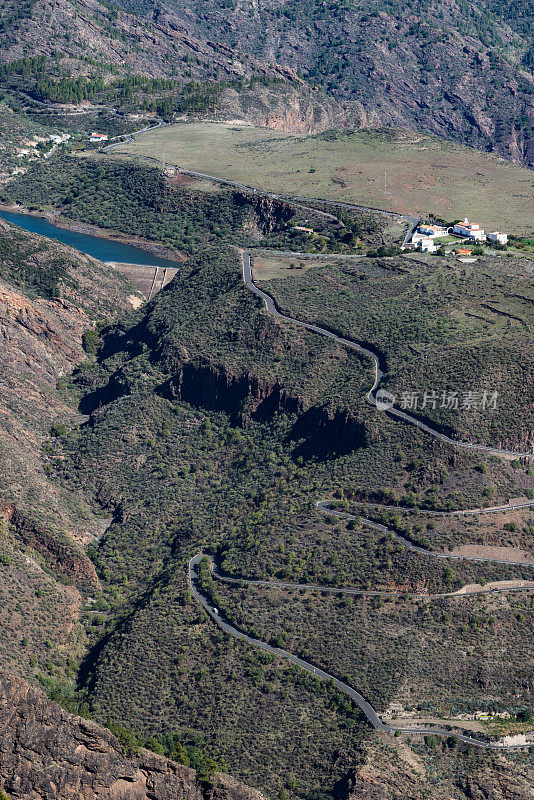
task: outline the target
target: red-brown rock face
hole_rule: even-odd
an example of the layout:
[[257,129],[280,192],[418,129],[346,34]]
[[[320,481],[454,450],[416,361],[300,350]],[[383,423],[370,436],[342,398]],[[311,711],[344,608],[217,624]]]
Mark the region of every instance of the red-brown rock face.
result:
[[243,785],[226,775],[217,775],[214,788],[199,781],[195,771],[142,748],[139,755],[128,755],[113,734],[93,722],[70,714],[25,682],[6,673],[0,673],[0,785],[15,800],[209,800],[264,800],[260,793]]

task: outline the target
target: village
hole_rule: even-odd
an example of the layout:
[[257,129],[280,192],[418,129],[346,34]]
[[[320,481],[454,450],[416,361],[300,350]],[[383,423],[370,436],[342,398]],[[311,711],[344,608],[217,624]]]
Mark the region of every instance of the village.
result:
[[[439,255],[454,255],[460,260],[468,263],[476,261],[476,256],[482,255],[484,246],[491,247],[496,250],[506,250],[509,239],[508,234],[497,230],[486,232],[478,223],[474,223],[465,218],[448,224],[443,222],[438,223],[431,220],[419,222],[407,236],[399,250]],[[312,228],[300,224],[290,226],[293,231],[316,237],[320,235]]]
[[[59,145],[67,143],[71,137],[67,132],[60,134],[52,134],[47,137],[36,136],[32,139],[28,139],[24,141],[24,147],[17,149],[16,157],[32,159],[44,157],[47,158],[56,150]],[[47,150],[48,146],[51,149]]]
[[[31,161],[43,158],[49,158],[57,149],[61,145],[66,145],[72,138],[71,134],[67,133],[61,133],[59,134],[51,134],[47,137],[39,136],[35,136],[22,142],[22,147],[17,148],[16,157],[27,161]],[[88,139],[89,143],[100,144],[107,142],[109,138],[108,134],[93,132],[87,137],[82,137],[83,142]]]
[[448,226],[429,222],[419,224],[412,236],[411,240],[404,245],[403,249],[409,249],[427,253],[445,255],[454,253],[460,257],[469,259],[473,254],[482,254],[482,245],[488,243],[497,249],[505,249],[508,242],[508,235],[499,231],[486,232],[478,223],[472,223],[465,217],[463,221],[457,221]]

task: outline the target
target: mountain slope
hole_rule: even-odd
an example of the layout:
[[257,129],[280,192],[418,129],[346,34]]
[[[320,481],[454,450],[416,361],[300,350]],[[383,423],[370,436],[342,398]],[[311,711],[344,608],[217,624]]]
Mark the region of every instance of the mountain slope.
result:
[[[370,731],[355,707],[325,683],[313,681],[283,662],[222,634],[203,613],[187,587],[187,561],[201,550],[217,554],[232,574],[259,577],[293,574],[312,584],[327,574],[329,583],[440,591],[447,586],[524,575],[514,567],[458,562],[449,574],[441,561],[394,550],[381,534],[326,525],[313,504],[334,490],[399,488],[399,492],[427,493],[474,506],[483,502],[487,479],[495,488],[495,499],[518,493],[507,466],[491,463],[485,472],[476,469],[478,458],[452,449],[373,411],[363,398],[372,381],[369,362],[323,337],[274,320],[243,285],[237,252],[222,248],[203,251],[151,303],[103,331],[95,363],[74,376],[88,421],[59,437],[49,463],[61,485],[98,500],[113,519],[102,538],[89,551],[102,585],[101,610],[86,627],[89,646],[78,673],[78,686],[95,719],[104,723],[109,716],[143,736],[163,740],[169,730],[225,759],[236,778],[274,793],[283,790],[304,798],[331,797],[335,784],[354,766]],[[323,596],[303,594],[301,607],[286,596],[288,629],[274,633],[290,640],[297,627],[311,649],[317,639],[347,660],[334,668],[384,707],[407,684],[416,688],[413,654],[431,637],[417,602],[380,608],[356,602],[367,622],[346,624],[350,612],[340,610],[340,625],[333,624],[332,607]],[[523,646],[524,623],[504,609],[503,618],[514,631],[503,638],[507,668],[492,689],[500,707],[510,707],[510,686],[517,692],[517,660],[511,648]],[[485,702],[477,671],[461,659],[459,688],[453,700],[460,705]],[[437,648],[433,648],[428,696],[438,684],[440,698],[449,699],[448,678]],[[404,630],[402,641],[377,631],[391,612],[385,631]],[[459,648],[470,647],[470,627],[456,643]],[[298,605],[303,612],[299,620],[289,610]],[[353,631],[358,630],[361,650],[354,646]],[[434,624],[442,626],[439,608]]]
[[237,49],[293,66],[312,85],[317,84],[336,98],[360,102],[374,124],[413,127],[497,151],[524,164],[533,163],[532,126],[534,119],[534,82],[528,67],[532,30],[532,15],[527,4],[503,10],[500,3],[478,3],[474,6],[449,0],[433,3],[366,2],[356,5],[348,2],[312,3],[287,2],[239,3],[229,9],[226,3],[213,3],[207,12],[204,2],[183,3],[170,0],[178,15],[200,36],[215,36]]
[[[167,77],[184,84],[192,80],[211,84],[210,95],[197,109],[226,115],[229,108],[259,106],[255,121],[271,124],[263,106],[267,99],[277,113],[281,102],[276,92],[255,102],[236,103],[235,98],[217,103],[221,81],[232,83],[239,91],[250,79],[281,83],[282,92],[291,86],[297,111],[285,124],[287,130],[323,130],[327,117],[332,125],[409,127],[448,137],[496,152],[525,165],[533,164],[534,79],[530,4],[506,4],[492,0],[474,6],[454,0],[441,0],[435,4],[414,0],[407,5],[390,0],[368,1],[356,7],[347,0],[301,4],[294,0],[254,2],[168,0],[167,4],[128,0],[110,2],[57,0],[35,0],[21,9],[13,0],[3,0],[4,26],[0,56],[3,62],[41,54],[48,58],[45,74],[57,80],[64,76],[104,76],[106,83],[128,73],[160,78]],[[317,125],[298,116],[310,114],[309,101],[327,111],[316,111]],[[114,94],[115,104],[129,98],[131,88]],[[183,99],[179,105],[182,110],[196,110]]]
[[21,680],[0,671],[0,733],[2,744],[0,755],[0,786],[8,792],[13,800],[34,800],[45,797],[49,800],[70,800],[75,797],[87,800],[175,800],[179,797],[190,800],[262,800],[262,794],[239,783],[227,775],[205,776],[190,768],[150,751],[131,746],[118,730],[119,738],[93,722],[68,713],[42,693]]
[[79,590],[97,591],[100,581],[82,545],[101,535],[103,520],[94,514],[80,495],[71,494],[53,483],[41,457],[65,423],[72,424],[80,417],[69,402],[66,380],[73,367],[86,357],[82,344],[83,335],[94,327],[95,321],[132,307],[129,298],[134,296],[133,287],[109,267],[60,244],[25,232],[0,220],[0,476],[0,581],[2,630],[6,633],[0,644],[0,666],[35,676],[39,670],[51,669],[59,674],[72,670],[72,655],[80,655],[80,633],[75,624],[82,602]]
[[19,59],[44,55],[52,61],[56,56],[62,59],[67,74],[89,75],[102,69],[112,74],[134,73],[156,77],[174,76],[180,79],[239,79],[256,74],[282,79],[297,79],[293,69],[265,62],[260,62],[249,55],[237,53],[226,45],[216,36],[212,39],[199,38],[171,11],[163,11],[152,5],[146,15],[119,11],[114,3],[95,0],[56,0],[32,0],[21,8],[17,0],[2,0],[1,9],[5,21],[1,33],[0,61],[6,63]]

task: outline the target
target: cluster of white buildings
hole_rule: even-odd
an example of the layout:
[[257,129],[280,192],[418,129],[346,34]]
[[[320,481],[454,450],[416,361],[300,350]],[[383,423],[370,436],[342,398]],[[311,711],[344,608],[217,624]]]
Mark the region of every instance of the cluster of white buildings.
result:
[[468,238],[477,242],[483,242],[488,240],[502,245],[506,245],[508,241],[508,235],[497,231],[485,233],[484,229],[481,229],[479,225],[475,223],[470,223],[467,218],[462,222],[456,223],[453,227],[453,234]]
[[39,144],[46,143],[51,143],[52,147],[56,147],[69,141],[71,137],[69,133],[53,134],[47,137],[36,136],[33,140],[25,140],[23,148],[19,149],[16,154],[17,158],[30,157],[35,157],[40,158],[43,153],[38,148]]
[[418,247],[424,252],[436,252],[440,246],[439,239],[449,236],[455,236],[477,244],[489,241],[503,245],[507,244],[508,238],[507,234],[497,231],[485,233],[479,224],[470,222],[466,217],[463,221],[459,221],[449,228],[436,224],[422,223],[412,237],[412,244]]

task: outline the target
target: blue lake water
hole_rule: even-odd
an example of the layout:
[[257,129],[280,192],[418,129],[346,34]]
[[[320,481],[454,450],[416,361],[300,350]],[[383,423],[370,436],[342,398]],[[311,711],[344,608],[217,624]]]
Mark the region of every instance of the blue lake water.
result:
[[0,217],[28,231],[49,237],[71,246],[102,261],[107,261],[175,268],[181,266],[179,263],[165,258],[160,258],[141,248],[99,237],[75,232],[60,228],[39,217],[29,215],[0,211]]

